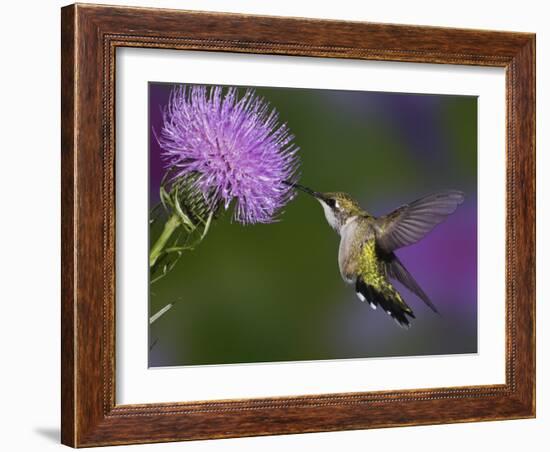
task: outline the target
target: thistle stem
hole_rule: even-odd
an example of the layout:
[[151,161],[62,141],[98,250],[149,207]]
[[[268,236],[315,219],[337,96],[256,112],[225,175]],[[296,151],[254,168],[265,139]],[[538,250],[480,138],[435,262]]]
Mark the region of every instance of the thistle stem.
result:
[[163,230],[161,234],[157,240],[151,248],[149,262],[151,267],[154,265],[162,253],[168,241],[173,233],[178,227],[180,224],[180,220],[176,214],[172,214],[168,220],[165,224]]
[[167,312],[175,305],[175,301],[174,303],[170,303],[165,306],[156,313],[150,317],[149,322],[151,324],[152,324]]

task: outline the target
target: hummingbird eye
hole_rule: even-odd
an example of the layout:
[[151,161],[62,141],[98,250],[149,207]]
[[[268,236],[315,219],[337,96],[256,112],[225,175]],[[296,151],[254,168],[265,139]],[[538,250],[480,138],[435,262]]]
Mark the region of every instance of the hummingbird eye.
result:
[[327,198],[326,201],[327,205],[332,208],[339,208],[338,202],[335,199],[331,198]]

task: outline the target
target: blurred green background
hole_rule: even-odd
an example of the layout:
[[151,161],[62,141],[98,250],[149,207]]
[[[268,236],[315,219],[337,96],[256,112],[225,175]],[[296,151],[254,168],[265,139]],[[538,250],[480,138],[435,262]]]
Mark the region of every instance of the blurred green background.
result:
[[[247,226],[232,223],[229,212],[214,223],[205,241],[194,251],[185,254],[171,274],[150,287],[150,314],[177,300],[176,305],[150,327],[149,366],[167,366],[468,353],[477,352],[477,101],[476,97],[272,88],[256,88],[256,93],[268,100],[292,130],[300,147],[301,183],[319,191],[345,191],[357,198],[369,213],[380,215],[431,192],[451,188],[464,190],[467,200],[454,214],[419,243],[396,253],[440,310],[441,315],[434,314],[416,297],[401,286],[396,285],[417,316],[409,330],[400,329],[382,310],[374,311],[356,298],[353,288],[342,281],[337,265],[338,235],[327,225],[319,203],[301,193],[286,208],[275,224]],[[162,128],[162,112],[174,84],[150,83],[150,207],[158,202],[159,182],[163,172],[158,144],[152,133]],[[161,229],[158,225],[150,230],[150,243],[158,237]]]

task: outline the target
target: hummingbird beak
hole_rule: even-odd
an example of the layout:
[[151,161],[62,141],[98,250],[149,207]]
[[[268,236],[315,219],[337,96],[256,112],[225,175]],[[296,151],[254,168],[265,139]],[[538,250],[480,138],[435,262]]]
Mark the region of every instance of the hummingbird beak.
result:
[[327,201],[326,200],[326,198],[322,193],[314,191],[309,188],[299,184],[291,182],[285,181],[282,182],[285,184],[291,186],[301,191],[310,195],[319,200]]

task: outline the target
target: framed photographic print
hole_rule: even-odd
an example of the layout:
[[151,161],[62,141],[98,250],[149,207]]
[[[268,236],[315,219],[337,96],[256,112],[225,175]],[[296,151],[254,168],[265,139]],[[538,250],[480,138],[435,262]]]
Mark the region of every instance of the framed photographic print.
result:
[[532,34],[75,4],[62,8],[62,443],[77,447],[534,417],[535,408],[535,38]]

